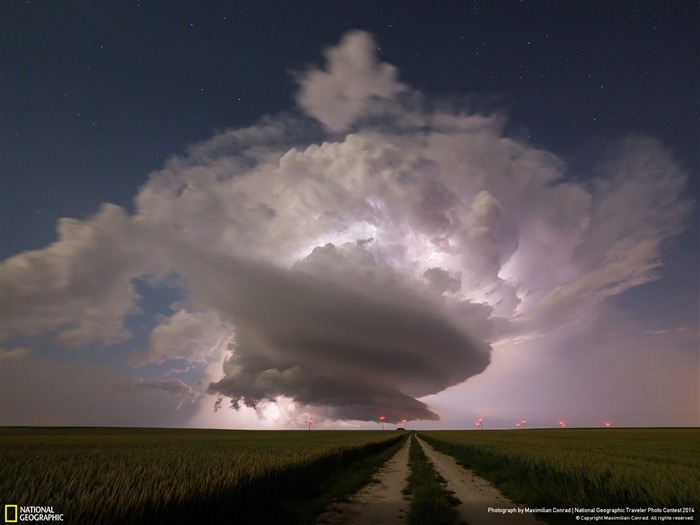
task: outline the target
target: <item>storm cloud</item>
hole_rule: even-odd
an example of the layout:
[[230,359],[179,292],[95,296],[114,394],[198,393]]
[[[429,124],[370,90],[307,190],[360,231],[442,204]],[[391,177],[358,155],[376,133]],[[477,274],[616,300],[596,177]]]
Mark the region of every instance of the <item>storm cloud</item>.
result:
[[[297,75],[299,107],[307,113],[269,116],[246,128],[226,130],[170,159],[138,190],[133,214],[107,203],[90,219],[61,219],[56,243],[43,249],[17,255],[2,262],[3,341],[10,346],[27,337],[49,337],[61,346],[114,345],[132,336],[124,319],[141,315],[135,278],[175,286],[183,295],[169,314],[156,317],[147,348],[134,349],[131,364],[142,366],[180,361],[205,368],[208,393],[229,398],[233,407],[253,407],[283,398],[330,419],[365,420],[439,419],[424,398],[467,381],[487,369],[495,348],[546,337],[553,330],[565,345],[568,327],[590,318],[606,299],[657,278],[663,243],[682,230],[691,205],[679,198],[687,176],[664,145],[650,137],[627,137],[612,147],[595,172],[580,181],[567,176],[565,163],[555,155],[505,134],[506,118],[500,113],[478,114],[415,92],[398,82],[395,67],[379,62],[371,36],[353,31],[326,52],[327,65]],[[121,390],[159,388],[193,399],[185,383],[137,378]]]
[[176,397],[180,398],[178,409],[185,400],[193,401],[200,395],[180,379],[173,379],[169,380],[163,379],[145,379],[137,377],[112,384],[112,388],[115,393],[124,394],[140,390],[160,390]]
[[407,88],[397,81],[398,71],[394,66],[378,61],[375,56],[377,47],[372,36],[364,31],[352,31],[343,36],[338,46],[326,49],[327,71],[313,68],[296,76],[301,89],[297,95],[297,102],[306,112],[320,121],[328,129],[335,132],[345,131],[353,121],[364,113],[366,103],[373,97],[391,98]]
[[[231,355],[224,363],[225,378],[209,386],[210,392],[231,397],[233,407],[244,405],[255,407],[261,401],[286,396],[302,404],[324,408],[327,416],[342,419],[376,420],[381,414],[394,423],[404,419],[437,419],[437,415],[414,398],[441,391],[483,371],[488,364],[490,347],[472,337],[440,311],[440,304],[428,297],[405,289],[393,290],[390,286],[349,288],[298,270],[286,270],[255,262],[223,257],[204,257],[201,252],[191,251],[189,262],[198,270],[195,287],[199,295],[229,319],[237,329]],[[488,309],[476,309],[487,323]]]

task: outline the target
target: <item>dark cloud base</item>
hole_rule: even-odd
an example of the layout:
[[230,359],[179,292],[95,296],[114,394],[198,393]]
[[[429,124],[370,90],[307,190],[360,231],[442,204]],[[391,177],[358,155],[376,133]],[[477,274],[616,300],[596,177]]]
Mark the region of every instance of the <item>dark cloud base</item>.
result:
[[197,288],[237,327],[231,355],[224,364],[225,377],[209,386],[209,392],[230,397],[234,407],[242,405],[255,407],[262,401],[285,395],[304,405],[326,407],[329,416],[342,419],[375,420],[382,414],[390,421],[406,419],[438,419],[437,415],[414,398],[439,392],[485,370],[489,362],[490,346],[474,339],[439,313],[427,297],[403,291],[400,302],[379,290],[355,290],[293,270],[285,270],[258,262],[212,256],[191,250],[190,256],[201,271]]

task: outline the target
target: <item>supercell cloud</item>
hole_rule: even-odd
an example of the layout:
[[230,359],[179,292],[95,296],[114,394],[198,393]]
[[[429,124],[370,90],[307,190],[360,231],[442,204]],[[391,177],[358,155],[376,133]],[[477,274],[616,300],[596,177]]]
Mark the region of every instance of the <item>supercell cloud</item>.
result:
[[405,419],[438,419],[436,415],[415,398],[440,391],[484,370],[489,361],[489,346],[471,338],[466,331],[439,313],[440,305],[428,298],[402,290],[393,290],[391,285],[347,287],[300,272],[293,272],[240,261],[218,259],[195,265],[206,270],[206,284],[200,282],[198,288],[219,311],[228,315],[236,330],[233,352],[224,364],[225,378],[210,386],[210,391],[231,397],[234,407],[242,403],[255,407],[261,400],[285,396],[303,404],[324,409],[325,416],[343,419],[375,420],[382,413],[390,422]]
[[[247,128],[227,130],[167,161],[163,169],[152,174],[135,198],[135,213],[107,204],[91,219],[59,221],[59,240],[49,247],[8,258],[2,266],[3,340],[6,345],[25,337],[50,336],[60,345],[78,347],[97,342],[108,345],[129,340],[126,317],[140,314],[135,278],[177,287],[183,294],[170,315],[155,320],[148,347],[132,356],[134,366],[182,360],[210,371],[207,392],[229,398],[233,407],[256,407],[285,397],[328,418],[355,420],[439,419],[438,415],[421,399],[468,380],[488,368],[493,344],[544,337],[549,331],[586,318],[608,297],[655,279],[663,242],[681,231],[690,206],[678,199],[686,177],[664,146],[652,138],[630,137],[621,141],[585,182],[571,182],[559,157],[504,135],[503,115],[470,113],[414,92],[398,81],[396,68],[378,60],[372,36],[355,30],[326,52],[326,67],[298,74],[298,104],[307,114],[270,116]],[[161,389],[191,401],[200,395],[182,381],[137,379],[114,387],[122,393],[139,389]]]

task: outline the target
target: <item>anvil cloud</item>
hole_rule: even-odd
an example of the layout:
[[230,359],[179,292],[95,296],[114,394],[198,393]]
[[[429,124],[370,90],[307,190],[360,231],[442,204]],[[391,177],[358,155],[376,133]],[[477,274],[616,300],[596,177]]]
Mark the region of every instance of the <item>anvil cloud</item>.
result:
[[[663,243],[681,231],[691,206],[680,198],[686,175],[661,143],[647,136],[623,139],[587,180],[569,180],[561,158],[506,135],[504,115],[471,113],[412,91],[398,81],[396,68],[378,61],[371,35],[352,31],[326,53],[326,67],[297,74],[299,112],[267,117],[247,128],[226,130],[172,158],[138,191],[133,214],[110,204],[86,220],[61,219],[56,244],[2,261],[3,342],[48,335],[59,345],[118,344],[130,339],[125,317],[139,315],[139,295],[133,279],[146,279],[183,290],[172,316],[157,318],[148,349],[133,354],[133,365],[184,360],[197,367],[216,363],[219,371],[208,378],[206,392],[230,398],[232,407],[251,406],[285,398],[332,419],[375,420],[381,413],[390,421],[440,418],[422,398],[460,384],[488,368],[493,346],[545,337],[548,332],[585,321],[610,297],[655,279]],[[114,387],[120,392],[153,387],[195,399],[196,393],[183,383],[137,379]]]

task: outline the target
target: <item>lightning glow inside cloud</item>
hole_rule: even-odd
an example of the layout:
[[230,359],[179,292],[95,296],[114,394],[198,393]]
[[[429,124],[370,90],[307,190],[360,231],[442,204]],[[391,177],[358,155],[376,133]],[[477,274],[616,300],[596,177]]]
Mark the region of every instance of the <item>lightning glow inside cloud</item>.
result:
[[[399,82],[395,67],[378,61],[372,36],[355,30],[326,52],[326,67],[297,74],[299,107],[307,113],[270,116],[247,128],[226,130],[172,158],[137,192],[135,213],[107,204],[86,220],[60,219],[57,242],[43,249],[13,256],[2,263],[3,340],[6,345],[21,338],[51,336],[59,346],[120,345],[132,337],[124,319],[140,313],[134,279],[175,280],[186,295],[169,316],[161,316],[152,332],[148,350],[133,354],[134,366],[182,360],[207,368],[209,394],[229,398],[233,407],[261,407],[277,400],[330,419],[372,421],[383,415],[390,421],[440,418],[425,399],[482,373],[508,376],[506,368],[488,369],[494,350],[533,340],[546,350],[566,340],[567,327],[590,325],[608,298],[655,279],[663,243],[681,231],[691,205],[680,198],[686,175],[663,145],[651,137],[627,137],[600,164],[599,172],[582,183],[567,179],[565,165],[556,155],[506,136],[504,115],[470,113],[415,92]],[[120,393],[154,387],[194,401],[200,395],[180,380],[146,380],[138,378],[115,387]],[[622,346],[614,368],[634,357]]]

